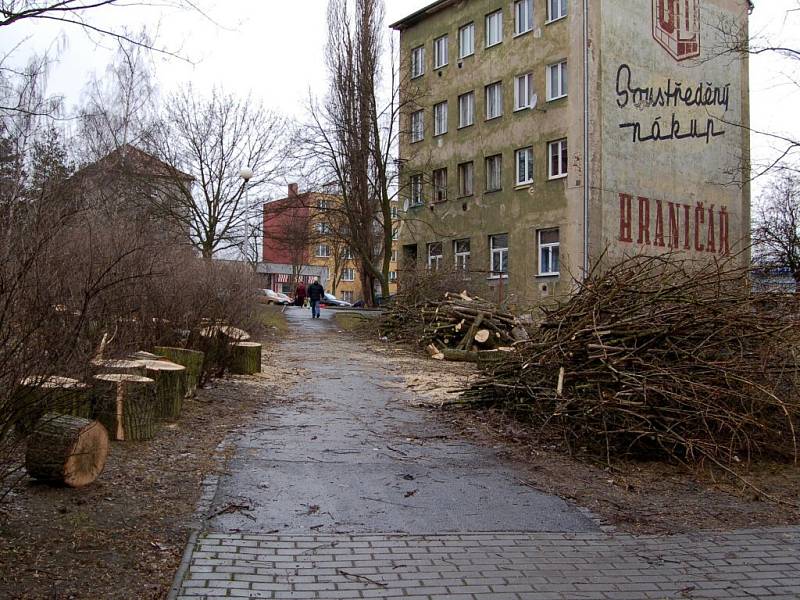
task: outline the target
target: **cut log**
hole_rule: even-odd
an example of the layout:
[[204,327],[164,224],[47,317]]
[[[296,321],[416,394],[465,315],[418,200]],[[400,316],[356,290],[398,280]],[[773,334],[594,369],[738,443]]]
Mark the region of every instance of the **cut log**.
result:
[[166,347],[158,346],[153,349],[155,353],[169,360],[186,368],[186,393],[187,397],[191,397],[195,395],[202,371],[204,358],[204,353],[200,351],[174,347]]
[[142,360],[120,359],[92,359],[91,364],[96,374],[102,374],[115,373],[119,374],[144,375],[145,370]]
[[233,350],[232,346],[236,343],[249,340],[250,336],[244,330],[224,325],[216,325],[203,328],[200,332],[200,348],[205,354],[203,377],[212,376],[221,377],[231,365]]
[[162,360],[164,357],[158,354],[148,352],[144,351],[138,351],[133,353],[128,356],[128,359],[136,361],[141,361]]
[[186,395],[186,368],[181,365],[165,360],[145,361],[146,376],[154,380],[156,384],[157,417],[163,420],[173,421],[179,419],[183,400]]
[[244,341],[235,343],[232,347],[231,368],[231,373],[249,375],[261,372],[261,359],[262,345],[258,343]]
[[72,416],[47,413],[42,418],[36,431],[28,440],[25,461],[26,470],[30,476],[38,480],[75,487],[82,487],[94,481],[104,468],[109,448],[109,439],[107,431],[100,422]]
[[475,343],[483,345],[490,341],[491,335],[490,330],[486,329],[479,329],[475,334],[474,339]]
[[98,420],[107,428],[111,439],[137,441],[151,439],[155,434],[158,424],[157,411],[156,387],[154,379],[142,376],[125,374],[101,374],[95,376],[95,402]]
[[54,413],[86,418],[90,418],[92,411],[92,404],[89,386],[74,379],[56,376],[33,376],[22,380],[14,398],[14,422],[17,433],[23,436],[30,434],[35,428],[37,423],[45,413]]
[[462,340],[457,347],[457,349],[464,350],[468,350],[473,343],[474,337],[480,326],[485,316],[484,312],[480,312],[477,316]]
[[200,332],[201,337],[212,338],[220,335],[227,338],[232,342],[240,342],[250,340],[250,335],[245,331],[235,327],[224,325],[213,325],[202,329]]

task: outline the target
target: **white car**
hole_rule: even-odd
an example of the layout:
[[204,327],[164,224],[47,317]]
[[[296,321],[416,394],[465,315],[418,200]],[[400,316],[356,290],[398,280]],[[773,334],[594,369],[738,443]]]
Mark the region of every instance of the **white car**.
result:
[[269,289],[262,289],[261,292],[260,297],[262,301],[268,304],[275,304],[286,305],[292,303],[292,299],[285,294]]

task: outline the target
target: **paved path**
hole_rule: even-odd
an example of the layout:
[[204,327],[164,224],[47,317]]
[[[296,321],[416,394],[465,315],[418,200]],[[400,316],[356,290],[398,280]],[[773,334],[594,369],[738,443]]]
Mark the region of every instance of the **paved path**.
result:
[[293,404],[268,410],[254,427],[230,441],[235,452],[215,492],[206,529],[192,538],[172,598],[364,598],[535,599],[800,598],[800,529],[791,528],[667,537],[636,537],[605,534],[584,512],[521,484],[519,470],[490,450],[467,443],[425,411],[410,407],[395,367],[382,357],[366,353],[337,330],[327,317],[312,322],[307,311],[289,310],[293,341],[281,344],[281,363],[306,369],[303,381],[286,387]]

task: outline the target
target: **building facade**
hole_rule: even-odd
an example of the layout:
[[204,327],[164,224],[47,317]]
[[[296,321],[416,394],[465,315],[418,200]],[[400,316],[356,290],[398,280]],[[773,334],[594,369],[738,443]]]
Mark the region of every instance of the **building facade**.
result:
[[406,107],[400,149],[405,215],[401,236],[402,256],[418,266],[452,265],[469,271],[469,279],[493,290],[502,289],[524,306],[567,291],[600,256],[612,258],[642,252],[675,252],[695,257],[724,257],[749,247],[750,202],[747,182],[749,101],[747,57],[718,54],[724,41],[718,32],[728,24],[747,31],[749,1],[737,0],[440,0],[392,25],[400,31],[403,102]]

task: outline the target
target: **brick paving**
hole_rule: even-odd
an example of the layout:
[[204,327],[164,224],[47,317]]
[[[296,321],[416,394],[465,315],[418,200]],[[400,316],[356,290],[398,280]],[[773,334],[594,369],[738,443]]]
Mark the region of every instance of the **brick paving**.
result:
[[666,536],[635,536],[599,533],[495,533],[436,535],[349,535],[289,536],[201,532],[188,556],[183,580],[172,597],[183,600],[220,597],[292,599],[377,598],[412,598],[432,600],[600,600],[702,598],[763,598],[793,600],[800,598],[800,527]]

